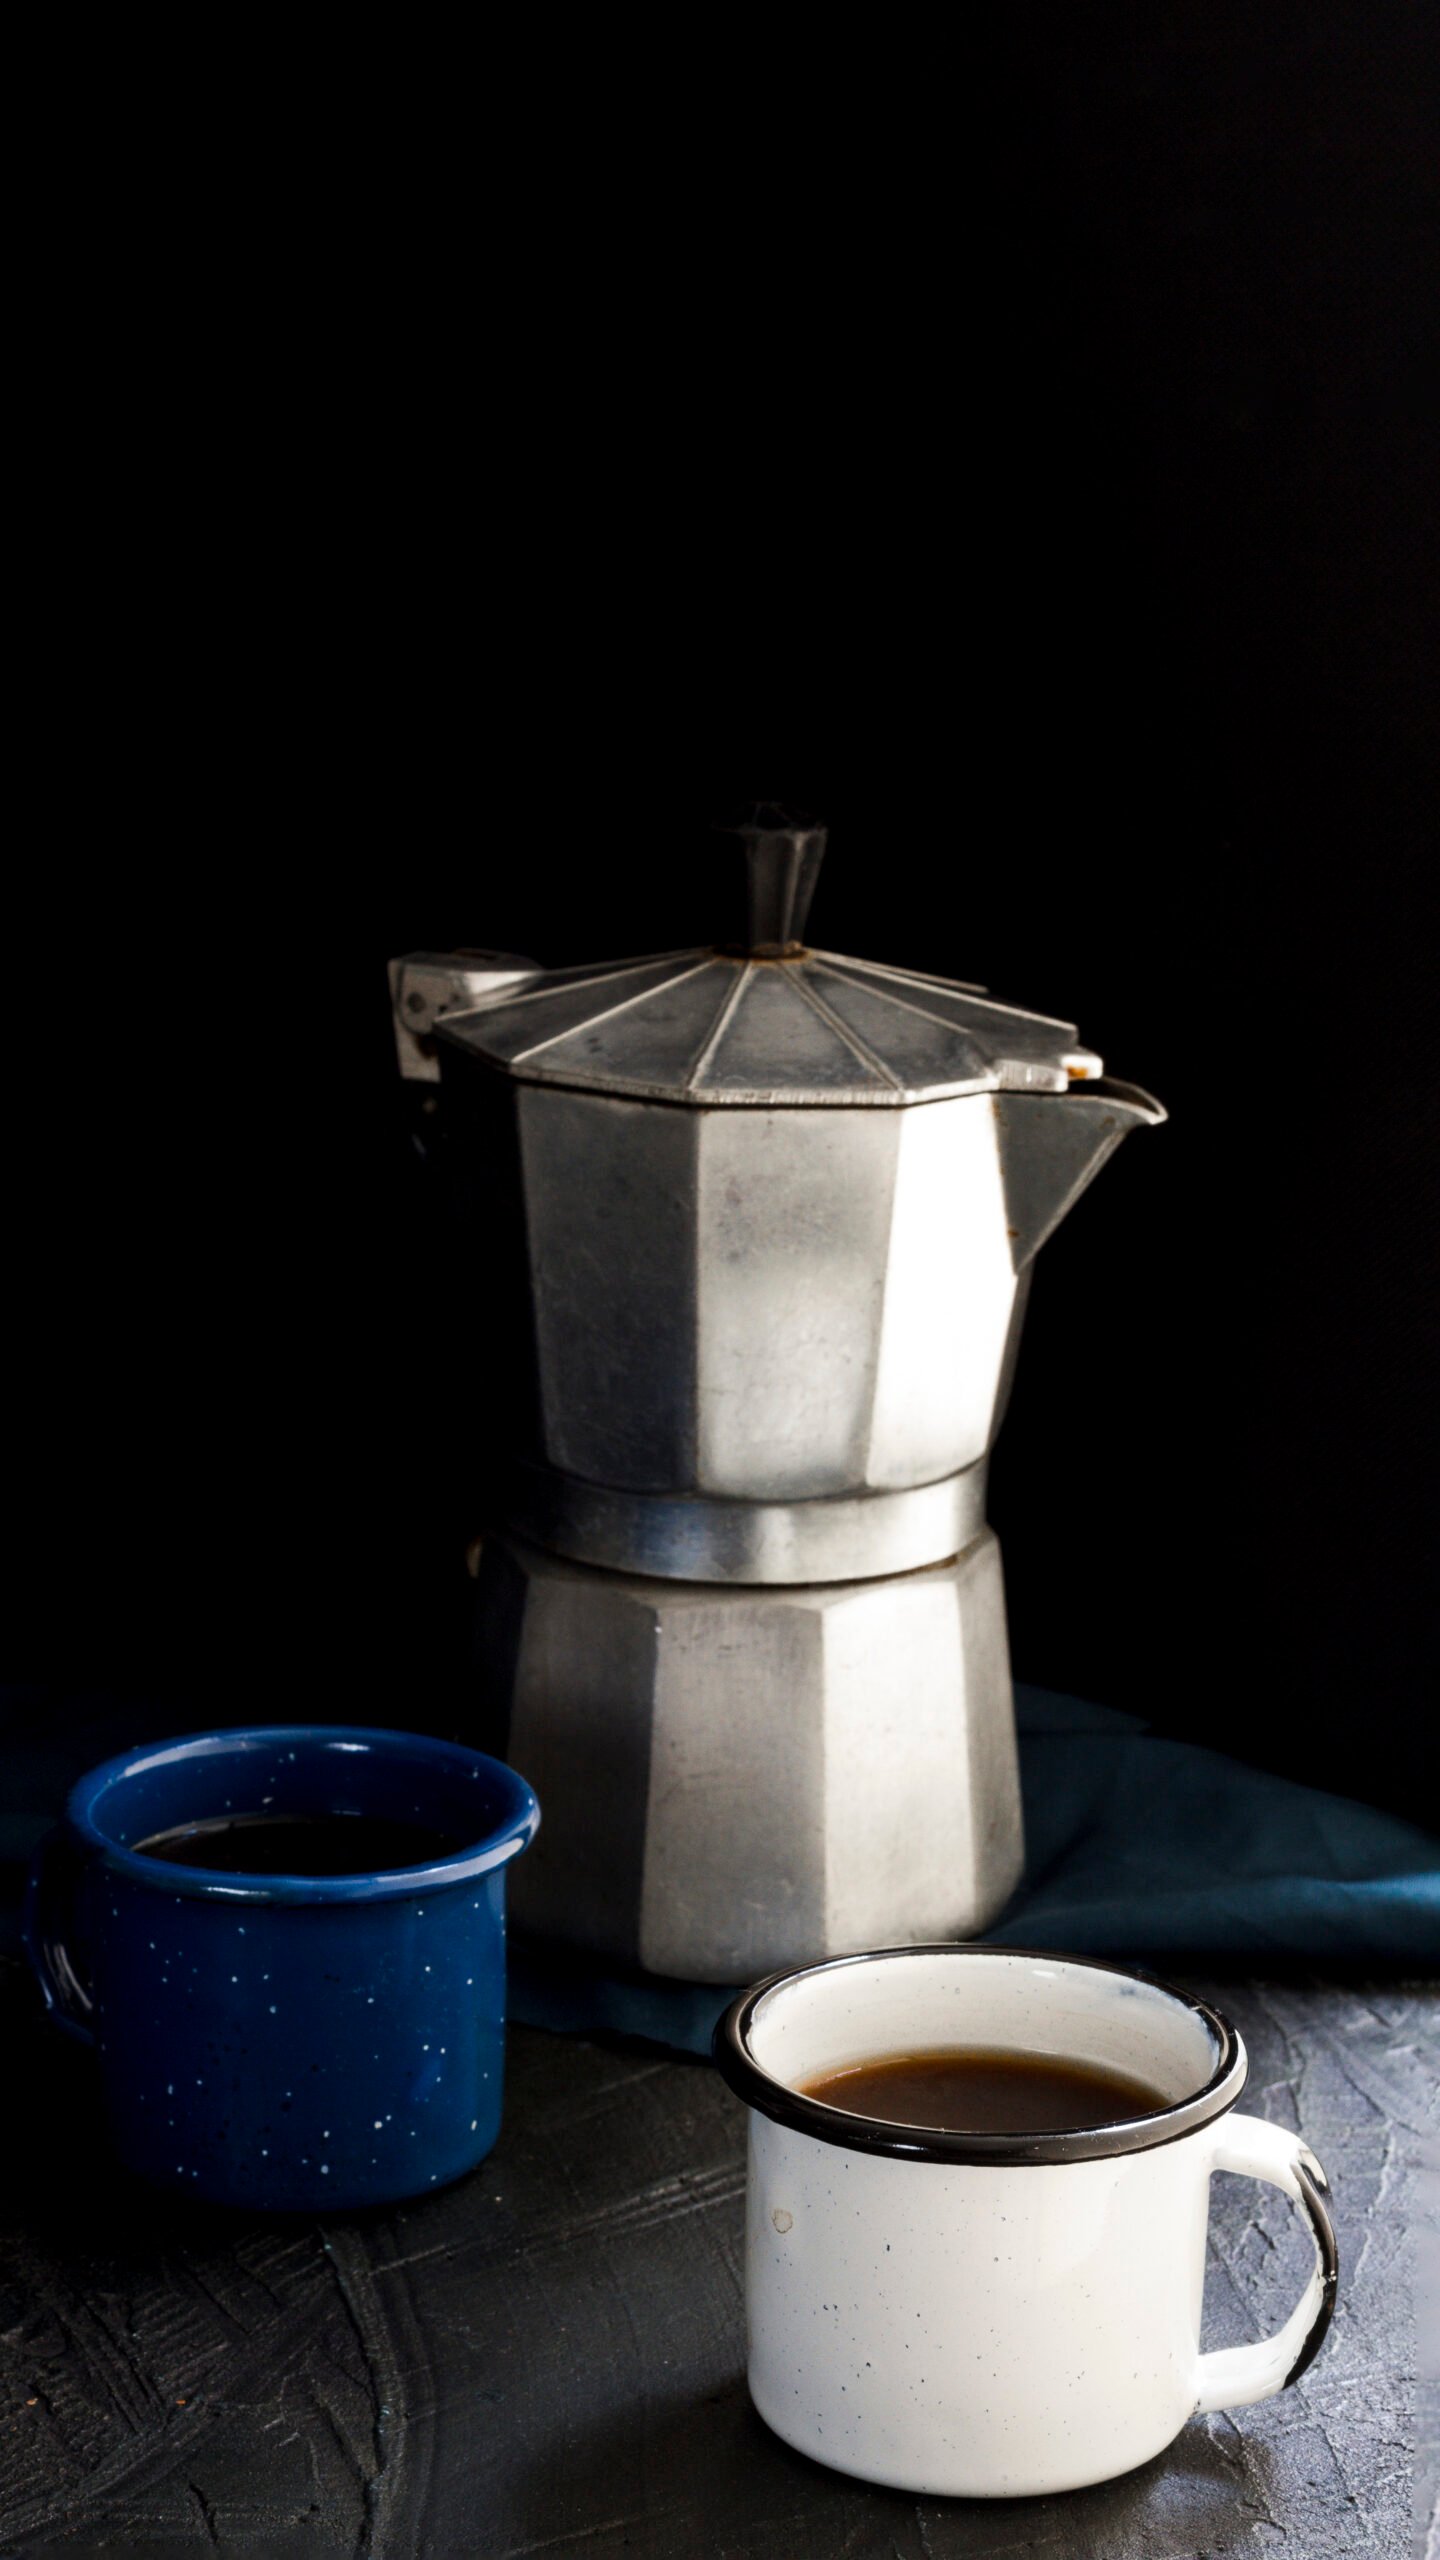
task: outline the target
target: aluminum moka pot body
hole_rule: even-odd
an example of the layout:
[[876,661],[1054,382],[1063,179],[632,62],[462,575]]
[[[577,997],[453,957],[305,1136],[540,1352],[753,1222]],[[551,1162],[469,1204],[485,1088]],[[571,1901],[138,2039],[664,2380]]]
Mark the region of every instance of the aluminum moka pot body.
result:
[[508,1449],[478,1561],[475,1739],[525,1769],[546,1806],[540,1846],[516,1878],[514,1916],[532,1934],[655,1973],[723,1983],[857,1947],[981,1933],[1014,1890],[1022,1858],[1021,1814],[999,1548],[985,1521],[985,1464],[1006,1404],[1034,1254],[1129,1129],[1165,1116],[1146,1094],[1108,1080],[1072,1025],[992,1001],[981,989],[825,952],[802,941],[819,831],[759,824],[747,833],[753,904],[746,943],[545,973],[493,956],[484,982],[426,954],[396,965],[396,1009],[421,1023],[410,1044],[441,1071],[439,1122]]
[[958,1556],[915,1572],[784,1586],[691,1581],[593,1569],[504,1531],[486,1537],[478,1558],[475,1744],[509,1756],[533,1784],[546,1813],[538,1841],[512,1877],[512,1916],[531,1935],[660,1976],[736,1984],[819,1949],[829,1953],[983,1932],[1018,1883],[1022,1860],[1021,1807],[999,1544],[983,1527]]
[[[798,1581],[907,1570],[955,1553],[983,1520],[983,1469],[1007,1399],[1034,1253],[1131,1126],[1161,1116],[1146,1096],[1099,1078],[1055,1074],[1055,1085],[910,1095],[892,1085],[862,1099],[727,1100],[592,1089],[537,1074],[499,1064],[497,1048],[545,1027],[541,1007],[526,995],[459,1022],[439,1046],[453,1164],[474,1198],[469,1232],[484,1243],[484,1294],[493,1305],[497,1258],[507,1271],[504,1332],[526,1379],[507,1513],[529,1534],[591,1564],[698,1579]],[[651,1029],[663,994],[691,1000],[682,1036],[741,1006],[762,968],[802,1023],[809,998],[851,994],[856,983],[808,951],[789,963],[700,953],[648,1000]],[[586,990],[592,1003],[625,988],[620,974]],[[648,1013],[637,999],[631,1038]]]

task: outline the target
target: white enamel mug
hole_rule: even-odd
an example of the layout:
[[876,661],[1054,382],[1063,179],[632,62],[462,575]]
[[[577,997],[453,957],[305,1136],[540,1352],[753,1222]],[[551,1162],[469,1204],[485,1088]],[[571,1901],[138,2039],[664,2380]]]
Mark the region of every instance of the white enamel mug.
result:
[[[840,2471],[928,2495],[1011,2496],[1058,2492],[1120,2475],[1161,2452],[1195,2413],[1256,2403],[1292,2383],[1315,2356],[1332,2314],[1338,2268],[1323,2169],[1300,2138],[1235,2110],[1249,2069],[1240,2036],[1215,2010],[1168,1984],[1106,1963],[997,1946],[949,1944],[850,1956],[776,1974],[737,1999],[715,2030],[716,2063],[750,2110],[746,2278],[750,2391],[758,2412],[785,2441]],[[1163,2093],[1163,2111],[1082,2131],[1015,2135],[935,2132],[864,2118],[799,2093],[805,2081],[864,2060],[951,2046],[1033,2051],[1116,2069]],[[1222,2168],[1279,2185],[1307,2214],[1316,2266],[1291,2317],[1276,2335],[1255,2345],[1201,2354],[1199,2342],[1210,2176]]]

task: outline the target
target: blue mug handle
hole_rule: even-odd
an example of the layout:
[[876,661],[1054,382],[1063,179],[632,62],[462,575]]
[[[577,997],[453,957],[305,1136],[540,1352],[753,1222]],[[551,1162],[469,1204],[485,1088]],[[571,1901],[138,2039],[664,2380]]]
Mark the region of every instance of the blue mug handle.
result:
[[45,1835],[33,1857],[27,1875],[22,1924],[23,1943],[51,2020],[87,2047],[95,2044],[92,1996],[78,1972],[66,1941],[66,1931],[73,1923],[78,1882],[88,1861],[59,1825]]

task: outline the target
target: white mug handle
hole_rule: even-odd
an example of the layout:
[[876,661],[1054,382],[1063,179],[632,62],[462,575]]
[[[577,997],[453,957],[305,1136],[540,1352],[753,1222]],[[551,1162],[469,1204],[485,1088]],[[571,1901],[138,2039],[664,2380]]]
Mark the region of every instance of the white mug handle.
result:
[[1221,2121],[1214,2147],[1211,2168],[1249,2175],[1281,2187],[1307,2215],[1315,2250],[1315,2265],[1300,2301],[1282,2329],[1259,2343],[1202,2354],[1198,2359],[1196,2414],[1249,2405],[1269,2397],[1296,2381],[1317,2354],[1333,2314],[1338,2274],[1338,2260],[1333,2227],[1325,2201],[1329,2188],[1323,2167],[1299,2137],[1263,2119],[1233,2112]]

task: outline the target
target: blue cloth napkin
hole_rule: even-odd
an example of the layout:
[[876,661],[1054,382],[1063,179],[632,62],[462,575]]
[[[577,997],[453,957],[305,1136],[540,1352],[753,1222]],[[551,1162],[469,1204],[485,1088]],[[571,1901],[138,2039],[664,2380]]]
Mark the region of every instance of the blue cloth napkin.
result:
[[[1016,1691],[1027,1844],[1026,1879],[987,1938],[1057,1951],[1114,1956],[1163,1970],[1167,1964],[1240,1961],[1250,1970],[1298,1962],[1323,1970],[1340,1964],[1422,1972],[1440,1968],[1440,1840],[1383,1811],[1246,1766],[1216,1752],[1159,1735],[1134,1716],[1023,1685]],[[618,1973],[515,1937],[510,1950],[510,2013],[516,2020],[562,2031],[615,2031],[694,2053],[707,2053],[713,2024],[733,1993],[720,1987]]]

